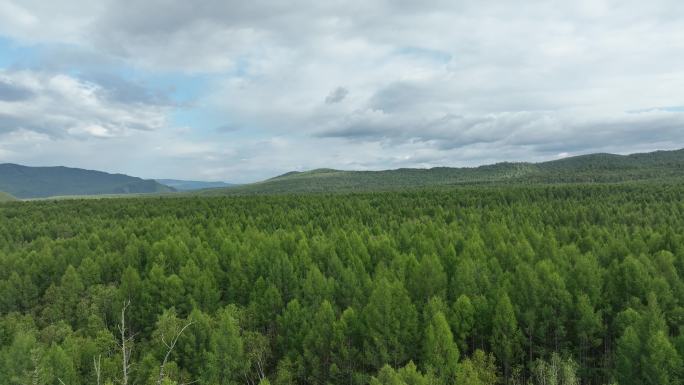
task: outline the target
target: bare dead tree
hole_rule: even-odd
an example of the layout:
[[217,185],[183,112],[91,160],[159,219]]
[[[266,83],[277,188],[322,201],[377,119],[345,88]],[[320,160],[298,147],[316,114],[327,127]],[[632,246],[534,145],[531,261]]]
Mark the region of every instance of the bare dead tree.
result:
[[164,370],[170,356],[172,352],[175,347],[178,340],[184,331],[190,326],[195,323],[194,321],[190,321],[181,328],[175,331],[174,335],[171,341],[167,342],[163,334],[161,335],[162,343],[166,346],[167,350],[163,360],[160,366],[160,370],[159,375],[157,381],[157,385],[161,385],[165,375]]
[[120,334],[120,338],[119,347],[122,353],[122,385],[128,385],[128,378],[130,370],[130,358],[132,347],[132,336],[126,336],[126,311],[130,304],[130,300],[124,302],[121,312],[121,318],[118,327]]
[[101,355],[97,355],[99,356],[97,358],[93,357],[93,361],[94,369],[96,376],[96,385],[101,385]]
[[266,378],[266,374],[265,374],[269,351],[268,343],[264,336],[258,333],[245,333],[245,340],[246,354],[249,362],[249,366],[243,373],[246,382],[250,385],[257,385]]
[[264,363],[261,358],[263,357],[257,357],[259,358],[255,361],[257,366],[256,367],[258,375],[259,382],[263,381],[264,378],[266,378],[264,367]]

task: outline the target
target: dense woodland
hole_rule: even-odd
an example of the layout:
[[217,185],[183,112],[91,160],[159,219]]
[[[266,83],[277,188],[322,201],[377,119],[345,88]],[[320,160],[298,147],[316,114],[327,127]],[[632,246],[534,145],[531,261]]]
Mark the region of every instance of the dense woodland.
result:
[[45,385],[156,384],[393,385],[586,384],[655,385],[682,384],[684,371],[684,186],[647,184],[601,186],[471,187],[452,190],[323,195],[109,199],[3,203],[0,211],[0,384]]

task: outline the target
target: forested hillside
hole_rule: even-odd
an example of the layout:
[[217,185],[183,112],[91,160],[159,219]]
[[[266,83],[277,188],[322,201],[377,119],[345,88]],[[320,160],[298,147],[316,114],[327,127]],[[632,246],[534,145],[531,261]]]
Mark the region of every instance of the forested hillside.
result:
[[49,201],[0,204],[0,384],[229,384],[320,385],[583,384],[658,385],[680,384],[684,378],[684,187],[675,184],[602,185],[459,188],[453,190],[323,195]]
[[113,174],[97,171],[63,167],[30,167],[13,164],[0,164],[0,190],[11,194],[18,198],[40,198],[56,196],[79,195],[118,194],[143,193],[158,193],[175,191],[169,187],[152,180],[146,180],[121,174]]
[[207,195],[232,195],[316,192],[351,192],[404,190],[408,188],[462,185],[501,184],[574,183],[613,183],[629,181],[684,181],[684,150],[677,150],[627,155],[595,154],[573,157],[542,163],[502,163],[471,168],[458,168],[440,167],[428,169],[403,169],[379,171],[345,171],[329,169],[321,169],[305,172],[291,172],[262,182],[234,187],[229,189],[219,189],[203,192]]

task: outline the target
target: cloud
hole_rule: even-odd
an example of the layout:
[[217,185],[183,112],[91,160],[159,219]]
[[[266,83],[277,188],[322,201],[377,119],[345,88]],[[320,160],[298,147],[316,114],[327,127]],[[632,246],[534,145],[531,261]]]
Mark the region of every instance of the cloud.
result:
[[327,104],[333,104],[342,102],[345,99],[349,92],[346,88],[342,87],[337,87],[329,93],[325,100],[326,105]]
[[0,101],[10,102],[14,102],[19,101],[30,99],[33,95],[31,91],[27,89],[13,84],[5,81],[0,77]]
[[160,106],[172,106],[176,104],[171,97],[172,90],[168,89],[164,90],[160,90],[152,88],[141,82],[128,80],[119,76],[102,72],[92,72],[84,74],[80,77],[82,80],[96,85],[101,91],[101,96],[112,102],[127,104],[142,104],[151,106],[155,105]]
[[43,134],[55,138],[69,136],[84,138],[91,137],[107,138],[126,135],[130,130],[155,130],[165,126],[168,107],[144,96],[127,95],[125,83],[116,83],[109,88],[104,86],[105,82],[99,84],[63,74],[26,71],[0,71],[0,78],[5,79],[2,84],[11,84],[7,92],[0,91],[4,96],[0,101],[0,133],[24,130]]
[[434,148],[443,151],[461,150],[468,147],[486,146],[496,153],[497,148],[517,147],[536,154],[547,154],[561,152],[588,152],[609,147],[620,152],[619,148],[632,148],[636,145],[654,148],[663,145],[669,148],[680,146],[684,141],[684,112],[654,111],[640,114],[592,115],[588,111],[578,117],[574,114],[551,112],[517,112],[467,116],[455,115],[445,115],[432,119],[406,114],[388,114],[383,111],[368,109],[345,117],[316,133],[317,138],[341,138],[355,142],[377,142],[389,146],[411,143],[421,143],[425,147]]
[[0,34],[13,37],[25,42],[35,42],[81,43],[93,36],[87,33],[88,28],[103,12],[103,2],[96,2],[73,0],[64,0],[57,3],[50,3],[37,0],[16,1],[0,0]]
[[[67,0],[57,3],[33,0],[18,2],[0,0],[0,33],[16,45],[32,51],[34,59],[10,58],[0,81],[0,133],[4,133],[0,154],[17,153],[7,142],[40,160],[76,161],[80,142],[97,147],[99,157],[116,160],[122,150],[131,154],[130,172],[189,177],[202,172],[214,179],[246,181],[295,169],[322,167],[370,169],[419,166],[469,165],[506,160],[539,160],[594,151],[627,152],[684,147],[683,114],[679,106],[684,98],[684,2],[674,0],[626,1],[608,0],[495,2],[434,0],[426,2],[392,1],[233,1],[207,0],[196,4],[178,0],[124,1],[107,0],[94,2]],[[161,150],[138,156],[148,141]],[[189,103],[174,103],[175,88]],[[28,145],[30,139],[45,145],[40,151]]]
[[395,82],[381,88],[373,95],[369,101],[369,107],[373,109],[390,113],[402,110],[408,107],[413,108],[418,101],[425,100],[428,96],[426,90],[418,85],[407,82]]

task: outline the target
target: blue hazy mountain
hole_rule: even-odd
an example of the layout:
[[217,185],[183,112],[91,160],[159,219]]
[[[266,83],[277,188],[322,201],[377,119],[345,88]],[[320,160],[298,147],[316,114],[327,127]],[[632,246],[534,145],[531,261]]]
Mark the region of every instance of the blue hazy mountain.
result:
[[20,199],[33,198],[41,198],[57,196],[123,194],[163,193],[174,192],[174,188],[159,183],[153,180],[147,180],[122,174],[112,174],[104,172],[76,168],[62,167],[31,167],[7,163],[0,165],[0,190]]

